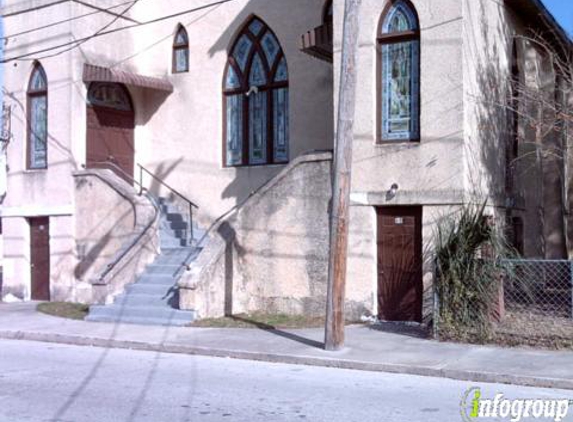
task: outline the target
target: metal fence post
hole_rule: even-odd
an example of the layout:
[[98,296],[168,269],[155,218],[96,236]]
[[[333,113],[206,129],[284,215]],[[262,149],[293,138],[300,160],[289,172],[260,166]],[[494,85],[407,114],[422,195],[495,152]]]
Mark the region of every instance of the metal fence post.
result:
[[573,261],[569,261],[570,271],[570,275],[569,273],[570,279],[570,285],[569,287],[571,291],[571,316],[573,320]]
[[439,340],[439,297],[437,289],[438,276],[437,265],[437,261],[435,261],[433,271],[433,285],[432,283],[433,289],[433,327],[432,325],[433,332],[433,336],[435,340]]

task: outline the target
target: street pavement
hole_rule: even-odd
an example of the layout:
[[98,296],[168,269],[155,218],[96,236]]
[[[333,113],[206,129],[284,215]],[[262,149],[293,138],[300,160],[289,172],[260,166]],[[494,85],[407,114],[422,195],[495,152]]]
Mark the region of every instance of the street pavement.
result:
[[332,422],[405,421],[446,422],[462,421],[459,404],[465,391],[472,386],[481,386],[483,396],[503,393],[508,397],[530,398],[573,399],[573,391],[544,389],[493,384],[478,384],[440,378],[307,366],[119,349],[98,348],[24,341],[0,340],[0,422],[144,422],[239,421],[250,422],[293,421]]
[[280,330],[246,329],[225,329],[143,326],[124,324],[94,323],[58,318],[38,313],[34,303],[0,304],[0,339],[40,341],[54,343],[143,350],[167,353],[178,353],[308,365],[442,377],[466,381],[504,383],[537,387],[573,389],[573,351],[553,351],[522,348],[507,348],[446,343],[421,338],[413,333],[379,331],[377,327],[353,326],[346,328],[346,347],[338,352],[328,352],[322,349],[324,329]]

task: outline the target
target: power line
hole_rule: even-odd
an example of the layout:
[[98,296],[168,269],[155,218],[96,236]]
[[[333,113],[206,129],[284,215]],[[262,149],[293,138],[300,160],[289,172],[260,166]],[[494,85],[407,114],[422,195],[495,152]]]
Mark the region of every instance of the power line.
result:
[[8,40],[15,37],[35,32],[62,24],[66,23],[99,13],[117,8],[133,2],[135,0],[131,0],[126,2],[113,6],[107,9],[97,10],[71,18],[55,22],[42,26],[34,28],[2,37],[0,37],[0,41],[4,40]]
[[38,6],[13,12],[4,14],[2,15],[4,18],[18,15],[29,12],[51,7],[56,5],[70,1],[71,0],[60,0]]
[[55,50],[64,47],[81,42],[82,43],[97,37],[102,36],[121,31],[144,26],[165,20],[213,7],[230,2],[235,0],[221,0],[212,3],[169,15],[168,15],[137,24],[126,26],[121,28],[117,28],[91,35],[87,37],[83,38],[55,46],[20,55],[20,56],[11,57],[6,59],[0,60],[0,63],[7,63],[12,61],[21,60],[37,54]]
[[[119,14],[115,16],[112,20],[97,31],[91,36],[86,39],[77,40],[69,47],[65,49],[51,55],[47,55],[39,58],[33,60],[42,60],[46,58],[53,57],[64,53],[78,47],[86,42],[102,33],[108,28],[125,15],[128,11],[132,9],[134,5],[141,0],[134,0],[132,4],[127,7]],[[24,59],[27,60],[32,60],[30,59]]]

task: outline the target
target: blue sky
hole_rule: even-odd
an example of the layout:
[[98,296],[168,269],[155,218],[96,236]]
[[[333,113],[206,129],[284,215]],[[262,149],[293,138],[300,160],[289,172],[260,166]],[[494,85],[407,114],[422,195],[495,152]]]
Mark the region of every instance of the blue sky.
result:
[[543,0],[543,2],[553,15],[559,22],[563,28],[569,32],[569,34],[573,34],[573,0]]

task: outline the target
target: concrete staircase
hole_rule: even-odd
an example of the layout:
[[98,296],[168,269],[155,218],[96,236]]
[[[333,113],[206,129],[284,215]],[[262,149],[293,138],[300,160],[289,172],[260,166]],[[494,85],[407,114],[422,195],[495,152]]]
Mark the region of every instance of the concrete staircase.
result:
[[193,238],[189,240],[188,231],[189,224],[166,198],[159,198],[161,215],[160,228],[161,253],[152,264],[148,266],[144,272],[135,283],[127,286],[124,292],[116,297],[112,305],[97,305],[91,306],[86,321],[101,322],[116,322],[149,325],[180,326],[188,324],[194,320],[196,314],[192,311],[183,311],[178,309],[178,296],[177,281],[184,269],[183,263],[190,263],[195,259],[201,250],[200,240],[204,237],[205,232],[197,227],[193,227]]

